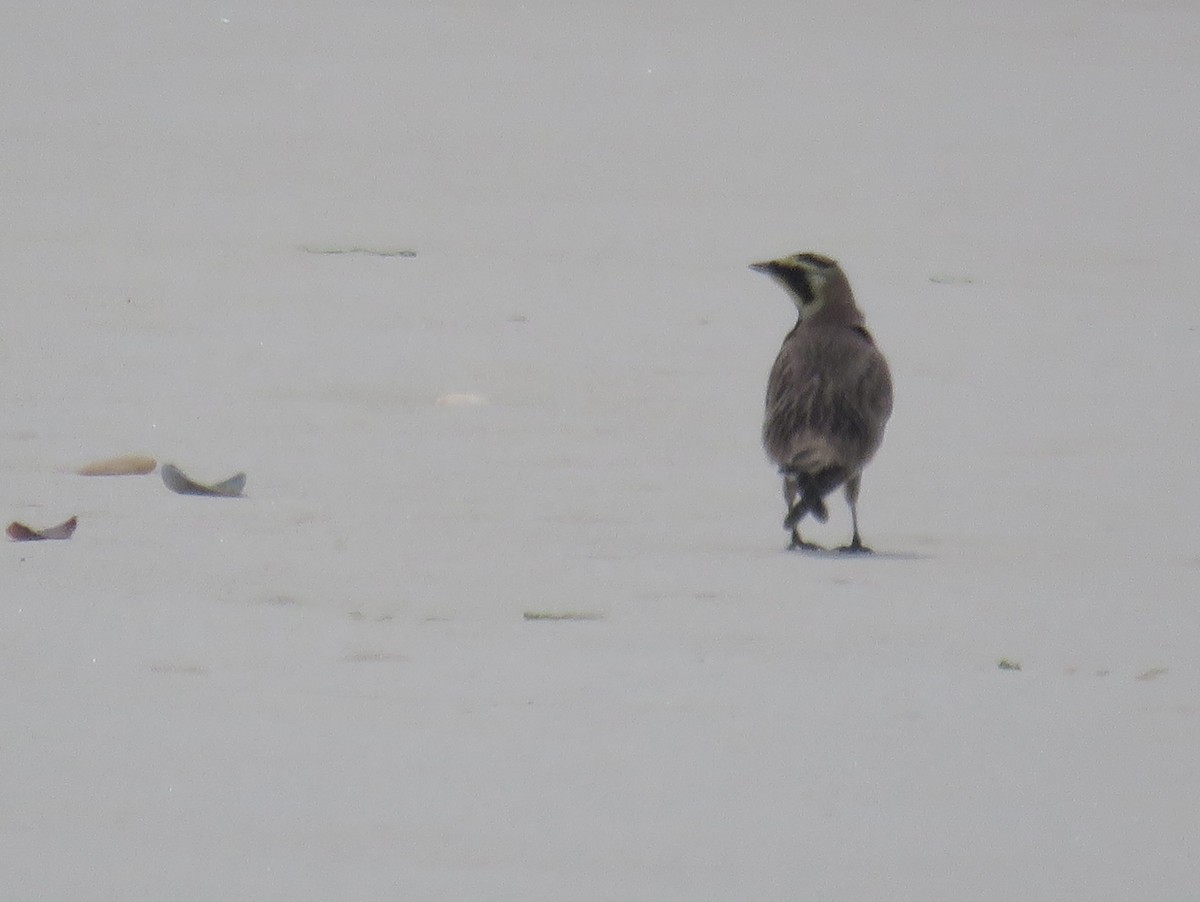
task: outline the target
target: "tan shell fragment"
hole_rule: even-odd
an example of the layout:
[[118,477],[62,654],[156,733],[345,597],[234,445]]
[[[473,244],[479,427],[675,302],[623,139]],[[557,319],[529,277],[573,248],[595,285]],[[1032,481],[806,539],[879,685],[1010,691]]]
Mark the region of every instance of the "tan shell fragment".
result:
[[91,462],[77,470],[79,475],[94,476],[143,475],[153,472],[158,464],[153,457],[142,455],[124,455]]

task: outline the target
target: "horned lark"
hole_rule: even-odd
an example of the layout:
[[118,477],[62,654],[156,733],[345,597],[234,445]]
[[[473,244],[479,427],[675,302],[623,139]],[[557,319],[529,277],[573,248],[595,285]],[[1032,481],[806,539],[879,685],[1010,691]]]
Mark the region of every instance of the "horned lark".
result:
[[815,548],[801,539],[798,524],[809,513],[823,523],[829,515],[823,498],[843,485],[853,524],[852,542],[839,550],[853,552],[870,552],[860,539],[856,509],[862,470],[878,449],[892,406],[892,389],[888,365],[864,325],[866,320],[856,304],[848,281],[836,260],[814,253],[801,253],[750,266],[775,278],[790,292],[800,318],[785,339],[771,371],[767,388],[763,441],[768,455],[780,468],[787,511],[783,527],[791,531],[791,548]]

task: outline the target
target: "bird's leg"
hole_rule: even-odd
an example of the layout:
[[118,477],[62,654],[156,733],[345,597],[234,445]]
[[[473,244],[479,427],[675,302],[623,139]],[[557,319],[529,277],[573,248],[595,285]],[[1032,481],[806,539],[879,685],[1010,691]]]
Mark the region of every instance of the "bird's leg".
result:
[[784,529],[790,529],[790,537],[789,550],[820,550],[820,546],[802,540],[799,533],[797,524],[802,515],[799,504],[796,499],[799,492],[797,482],[794,477],[785,474],[783,485],[783,493],[788,512],[784,522]]
[[803,516],[804,512],[803,500],[800,502],[792,503],[783,523],[784,529],[794,529]]
[[792,529],[799,518],[793,519],[796,513],[796,497],[798,493],[798,487],[795,478],[789,474],[785,474],[783,480],[783,495],[787,512],[783,525],[785,529]]
[[851,543],[846,546],[841,546],[838,550],[845,553],[873,553],[871,549],[862,543],[858,528],[856,506],[860,487],[861,475],[856,475],[847,480],[844,491],[851,512],[853,532]]

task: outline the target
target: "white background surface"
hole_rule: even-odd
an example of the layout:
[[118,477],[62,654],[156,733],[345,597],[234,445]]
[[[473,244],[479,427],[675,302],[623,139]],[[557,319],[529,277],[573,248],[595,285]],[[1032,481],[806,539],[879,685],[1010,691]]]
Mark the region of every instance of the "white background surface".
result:
[[[1200,375],[1197,297],[1199,10],[1184,2],[786,4],[310,3],[30,3],[7,11],[0,39],[0,306],[0,514],[41,527],[79,515],[72,541],[0,547],[0,885],[9,900],[1184,900],[1194,898],[1200,709],[1195,391]],[[897,410],[859,505],[872,560],[787,554],[777,480],[757,444],[765,372],[794,315],[784,293],[745,264],[808,248],[840,257],[895,374]],[[129,451],[152,454],[205,481],[248,472],[246,500],[175,497],[153,476],[94,480],[71,475],[85,461]],[[850,526],[840,499],[818,540],[844,543]],[[315,254],[304,249],[416,250],[414,258]],[[526,622],[524,612],[600,614],[599,621]],[[446,392],[479,393],[484,406],[437,406]]]

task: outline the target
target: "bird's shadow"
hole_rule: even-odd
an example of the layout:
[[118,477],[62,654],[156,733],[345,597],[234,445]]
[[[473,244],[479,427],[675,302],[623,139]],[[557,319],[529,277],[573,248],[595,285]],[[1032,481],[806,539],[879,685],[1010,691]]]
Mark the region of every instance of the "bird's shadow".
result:
[[838,560],[868,561],[872,560],[889,561],[911,561],[930,560],[932,556],[927,554],[901,551],[880,551],[860,552],[844,551],[834,548],[827,548],[819,547],[788,547],[783,550],[787,553],[808,557]]

